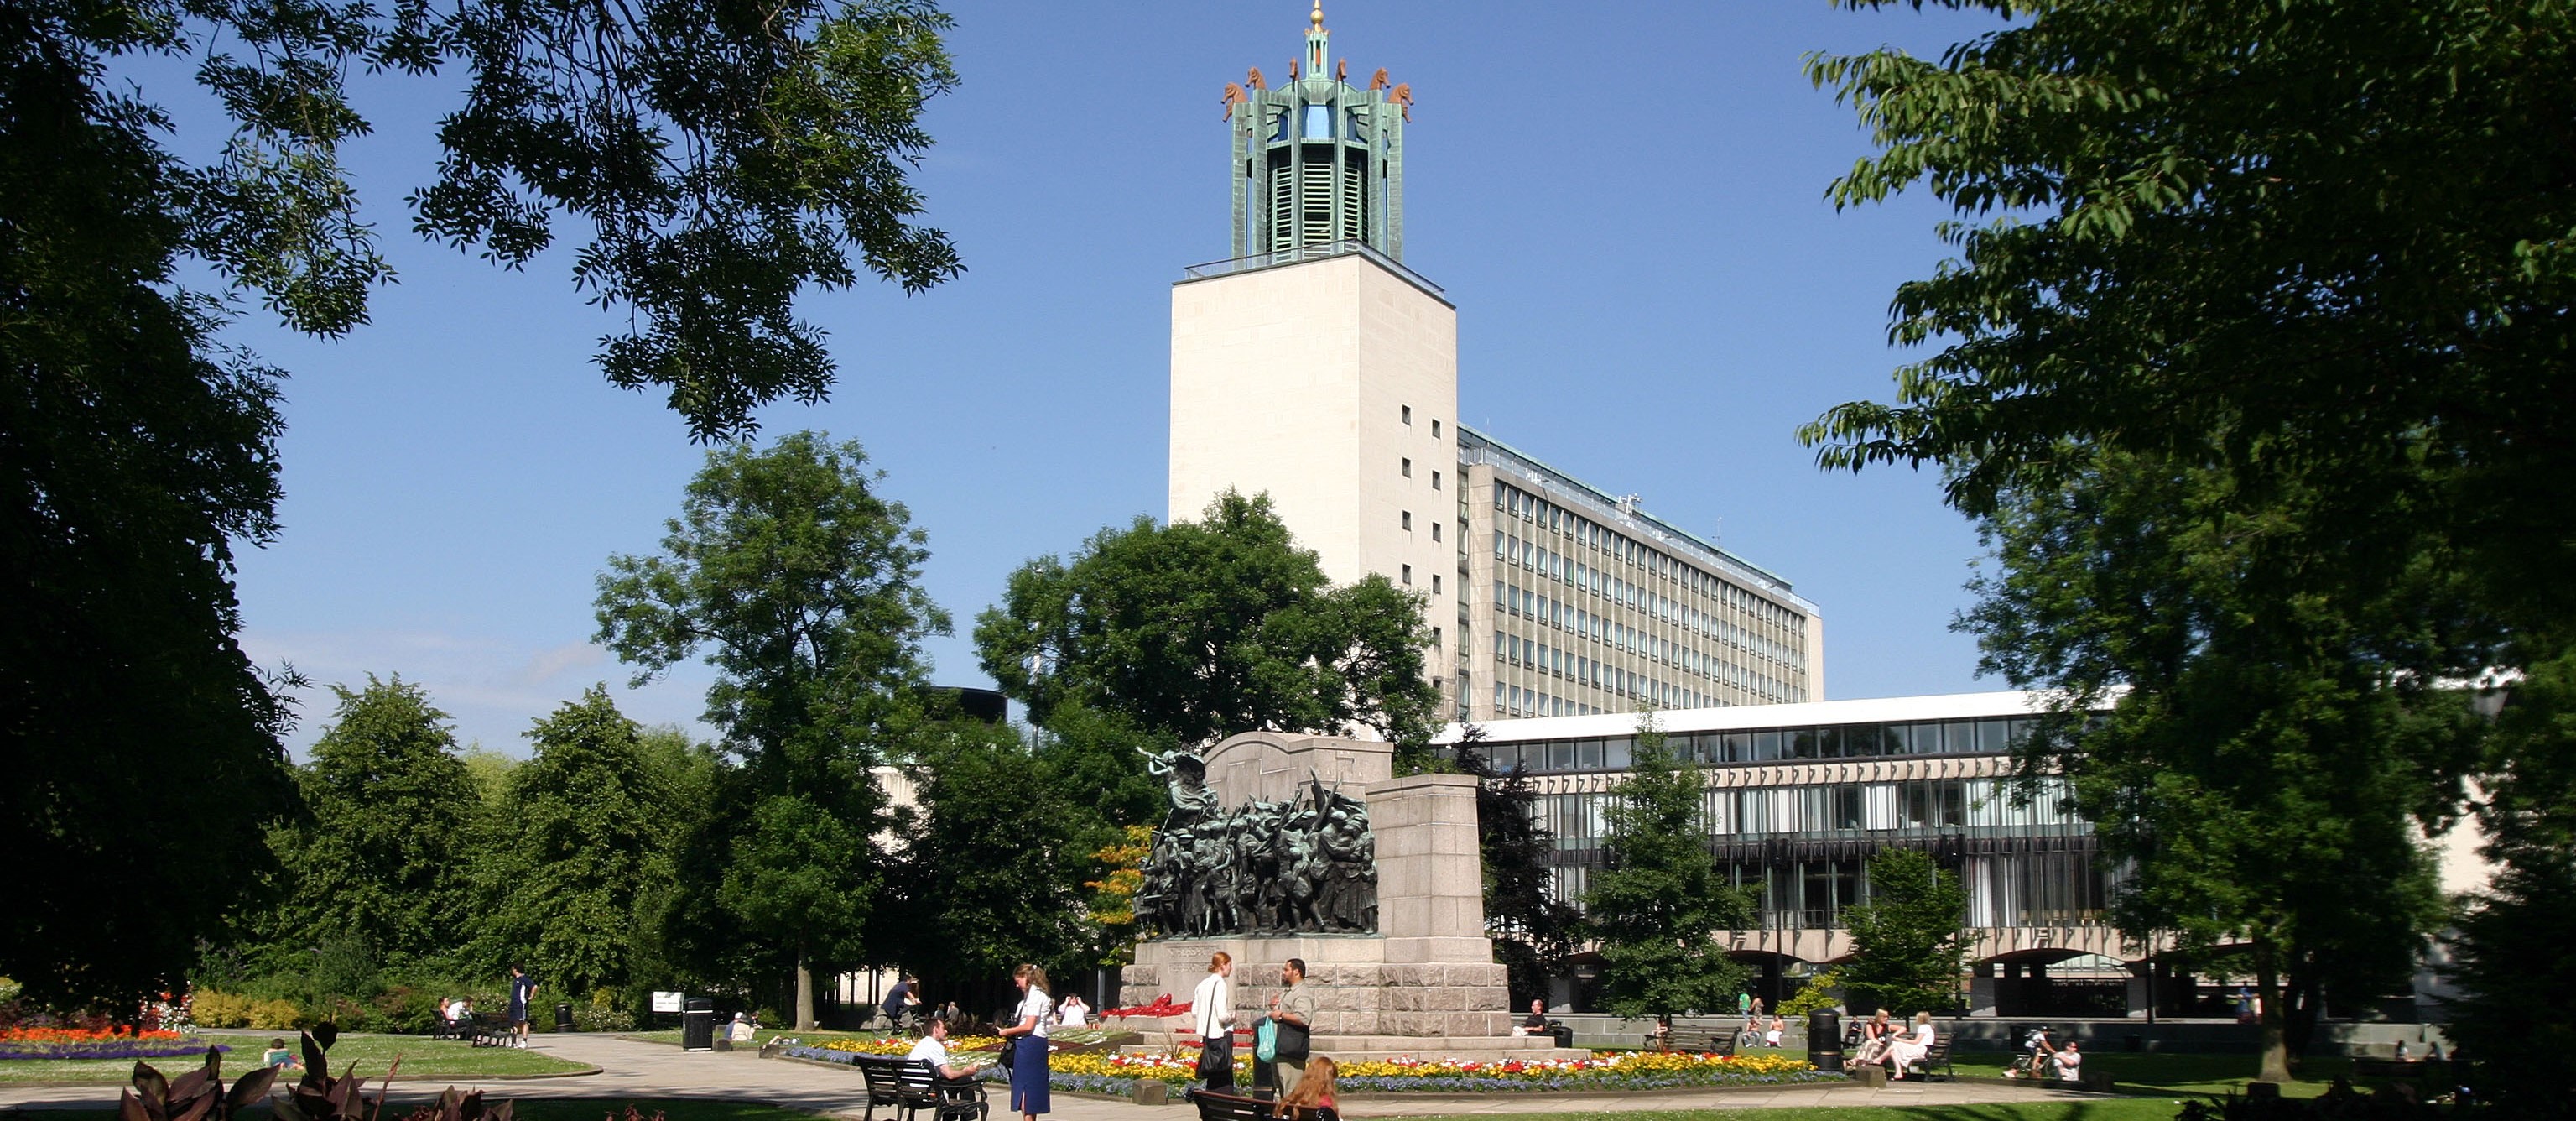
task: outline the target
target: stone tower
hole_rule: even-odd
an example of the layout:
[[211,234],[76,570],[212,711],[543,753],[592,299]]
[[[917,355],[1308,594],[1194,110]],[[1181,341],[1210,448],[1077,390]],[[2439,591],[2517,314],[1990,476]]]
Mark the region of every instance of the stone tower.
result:
[[1348,63],[1332,59],[1320,5],[1309,15],[1303,56],[1288,81],[1272,89],[1258,70],[1224,89],[1234,143],[1234,258],[1191,267],[1172,292],[1169,519],[1196,519],[1223,490],[1267,495],[1301,546],[1317,551],[1328,579],[1345,586],[1374,573],[1426,598],[1425,618],[1437,631],[1426,669],[1446,687],[1457,639],[1458,551],[1456,311],[1435,285],[1401,263],[1401,134],[1410,90],[1379,75],[1361,88],[1341,79]]

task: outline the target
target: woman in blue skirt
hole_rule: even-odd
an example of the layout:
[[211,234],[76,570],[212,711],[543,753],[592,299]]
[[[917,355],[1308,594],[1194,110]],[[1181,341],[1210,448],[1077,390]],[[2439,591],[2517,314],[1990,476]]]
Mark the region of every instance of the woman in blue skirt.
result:
[[1051,1110],[1047,1060],[1048,1052],[1046,1020],[1053,1007],[1045,988],[1047,981],[1044,971],[1034,964],[1021,964],[1014,972],[1014,982],[1024,995],[1015,1015],[1018,1022],[1000,1029],[1006,1047],[1015,1048],[1010,1076],[1011,1109],[1030,1121]]

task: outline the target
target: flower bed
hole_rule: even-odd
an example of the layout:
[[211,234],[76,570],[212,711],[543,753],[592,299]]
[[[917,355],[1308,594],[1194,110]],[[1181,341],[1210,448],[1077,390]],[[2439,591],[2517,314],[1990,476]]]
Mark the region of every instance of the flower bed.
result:
[[[69,1028],[13,1028],[0,1030],[0,1060],[121,1060],[203,1055],[209,1044],[176,1031],[160,1030],[135,1031],[127,1028],[100,1030]],[[215,1045],[217,1051],[230,1051],[229,1045]]]
[[[1360,1060],[1341,1063],[1338,1084],[1345,1091],[1403,1092],[1408,1091],[1472,1092],[1634,1090],[1700,1086],[1756,1085],[1837,1081],[1843,1076],[1819,1071],[1803,1060],[1771,1055],[1737,1057],[1686,1053],[1595,1052],[1591,1059],[1556,1061],[1463,1062],[1437,1059]],[[1051,1058],[1050,1083],[1059,1090],[1128,1094],[1139,1080],[1159,1080],[1177,1087],[1194,1080],[1195,1055],[1068,1054]],[[1251,1059],[1237,1057],[1237,1082],[1249,1084]]]

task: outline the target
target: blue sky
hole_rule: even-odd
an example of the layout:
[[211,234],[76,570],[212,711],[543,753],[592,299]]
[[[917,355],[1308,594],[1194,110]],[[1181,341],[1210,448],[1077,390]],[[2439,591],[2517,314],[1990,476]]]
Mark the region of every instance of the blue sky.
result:
[[[1928,54],[1987,25],[1953,13],[1849,12],[1820,3],[1336,3],[1326,7],[1335,52],[1359,75],[1383,66],[1417,93],[1407,144],[1407,264],[1443,285],[1460,310],[1461,418],[1782,574],[1825,611],[1827,693],[1837,698],[1976,690],[1973,643],[1947,630],[1977,547],[1968,524],[1939,504],[1935,478],[1901,470],[1825,475],[1793,431],[1836,401],[1891,393],[1885,309],[1894,286],[1943,258],[1926,198],[1837,214],[1822,194],[1869,147],[1852,114],[1801,76],[1802,55],[1894,45]],[[1302,48],[1303,2],[1086,4],[958,1],[952,49],[964,83],[927,113],[937,144],[918,172],[933,222],[956,237],[970,271],[918,298],[884,286],[810,296],[805,311],[829,332],[843,375],[830,403],[766,409],[769,433],[812,428],[861,441],[931,539],[927,588],[956,618],[959,636],[931,644],[939,681],[983,683],[965,634],[1013,567],[1164,504],[1168,288],[1183,266],[1227,254],[1227,145],[1217,93],[1253,64],[1276,76]],[[630,691],[624,670],[591,644],[593,579],[610,553],[650,551],[703,455],[660,401],[607,386],[589,356],[616,321],[581,301],[562,251],[514,274],[412,238],[401,196],[430,175],[433,125],[455,81],[365,78],[362,106],[377,128],[349,157],[401,280],[377,294],[371,325],[338,342],[298,338],[249,313],[232,335],[290,371],[283,539],[242,559],[246,648],[330,684],[396,673],[424,684],[470,742],[522,754],[527,724],[594,681],[611,681],[628,713],[647,722],[691,722],[701,709],[702,667]],[[328,695],[315,690],[293,744],[307,744],[328,718]]]

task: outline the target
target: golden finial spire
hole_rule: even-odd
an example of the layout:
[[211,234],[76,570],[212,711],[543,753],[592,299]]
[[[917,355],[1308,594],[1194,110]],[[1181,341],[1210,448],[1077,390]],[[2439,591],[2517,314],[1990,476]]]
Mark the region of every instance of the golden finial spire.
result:
[[1314,0],[1313,7],[1310,13],[1310,26],[1320,30],[1324,22],[1324,17],[1321,6],[1321,0]]

